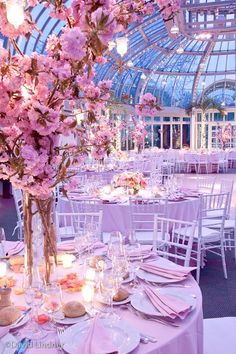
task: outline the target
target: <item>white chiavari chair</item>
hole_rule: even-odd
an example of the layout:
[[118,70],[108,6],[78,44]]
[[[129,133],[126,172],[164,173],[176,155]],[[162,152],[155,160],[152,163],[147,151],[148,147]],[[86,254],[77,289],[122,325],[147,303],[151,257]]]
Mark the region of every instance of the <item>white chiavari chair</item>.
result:
[[195,231],[196,226],[196,222],[191,222],[166,218],[161,217],[156,214],[154,217],[154,230],[153,245],[153,249],[157,250],[158,254],[166,258],[170,258],[178,264],[178,261],[182,262],[184,266],[189,266],[192,251],[193,239]]
[[23,218],[23,197],[22,190],[13,188],[12,191],[16,209],[17,217],[17,222],[12,234],[12,238],[17,230],[18,233],[18,238],[21,242],[23,239],[23,225],[24,227]]
[[192,169],[194,169],[194,172],[197,173],[197,161],[196,154],[192,153],[187,153],[184,155],[184,159],[186,163],[186,172],[188,173],[192,172]]
[[87,199],[81,200],[83,199],[77,200],[69,199],[70,203],[70,208],[73,213],[90,212],[99,212],[101,209],[102,211],[102,200],[100,199]]
[[203,193],[212,194],[214,190],[215,183],[216,177],[214,176],[208,176],[207,178],[202,176],[199,176],[197,180],[197,188],[199,192]]
[[143,244],[152,244],[153,242],[154,219],[154,215],[158,213],[160,216],[165,216],[167,212],[167,200],[161,199],[148,199],[147,200],[141,199],[140,200],[136,199],[130,199],[131,231],[134,232],[138,241]]
[[[200,196],[200,203],[198,219],[198,226],[195,232],[194,241],[197,245],[197,253],[196,257],[197,263],[197,280],[199,283],[200,275],[200,268],[204,263],[204,257],[206,256],[207,252],[211,252],[221,257],[224,275],[225,278],[227,278],[227,271],[226,267],[224,246],[225,242],[224,235],[224,228],[229,197],[229,193],[218,193],[220,194],[204,195]],[[222,217],[218,219],[209,219],[208,214],[213,211],[220,213]],[[216,228],[214,229],[211,227],[213,224]]]
[[59,242],[67,240],[72,240],[78,236],[78,233],[83,232],[88,224],[93,225],[95,231],[96,237],[101,239],[102,221],[102,214],[103,216],[102,210],[98,212],[90,212],[70,213],[56,212],[55,216],[56,218],[56,226],[58,243]]
[[207,173],[208,174],[210,170],[209,156],[205,154],[200,154],[198,155],[197,156],[197,161],[198,173],[202,173],[202,171]]

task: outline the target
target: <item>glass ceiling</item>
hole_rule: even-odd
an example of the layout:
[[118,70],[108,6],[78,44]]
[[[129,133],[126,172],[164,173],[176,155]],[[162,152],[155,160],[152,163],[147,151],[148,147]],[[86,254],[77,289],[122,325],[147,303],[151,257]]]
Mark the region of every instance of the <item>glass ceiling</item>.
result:
[[[214,32],[212,22],[217,22],[220,15],[222,20],[223,12],[213,7],[218,4],[217,0],[213,1],[201,0],[182,0],[184,5],[176,19],[181,33],[176,37],[170,34],[169,24],[164,22],[157,8],[153,15],[147,17],[139,24],[131,25],[127,31],[129,42],[128,51],[122,59],[115,49],[107,53],[107,64],[96,67],[97,73],[96,80],[112,79],[114,95],[118,101],[123,101],[125,96],[129,96],[132,102],[138,102],[140,95],[146,92],[150,92],[158,98],[160,104],[164,106],[175,106],[184,107],[203,93],[206,92],[213,97],[226,102],[227,105],[234,106],[236,102],[236,30],[233,26],[236,21],[236,11],[230,14],[225,14],[225,20],[231,23],[233,29],[225,25],[226,31],[220,31]],[[20,37],[17,42],[24,53],[29,54],[34,51],[45,53],[45,46],[48,35],[52,33],[59,35],[64,23],[49,16],[49,10],[40,5],[32,9],[32,16],[36,21],[41,33],[34,31],[28,39]],[[200,33],[198,28],[204,29],[209,31],[211,27],[212,37],[207,40],[197,40],[195,32]],[[185,51],[178,55],[177,50],[181,46]],[[203,6],[207,6],[205,17],[204,15]],[[220,4],[233,2],[222,0]],[[7,39],[2,38],[6,47]],[[199,28],[195,27],[202,21],[202,23]],[[67,1],[68,6],[71,1]]]

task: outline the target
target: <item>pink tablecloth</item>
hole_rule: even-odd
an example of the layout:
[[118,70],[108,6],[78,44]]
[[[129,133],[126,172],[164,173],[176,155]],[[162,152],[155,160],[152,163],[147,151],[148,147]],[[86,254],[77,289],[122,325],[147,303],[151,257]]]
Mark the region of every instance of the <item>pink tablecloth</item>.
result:
[[[151,321],[144,320],[128,310],[115,309],[125,321],[127,321],[132,327],[145,334],[151,335],[157,338],[157,343],[140,344],[138,348],[133,351],[132,354],[203,354],[203,327],[202,304],[202,298],[200,289],[194,279],[190,276],[185,283],[191,286],[188,288],[176,288],[176,290],[187,292],[196,297],[196,307],[184,321],[180,322],[180,326],[177,328],[167,326]],[[27,350],[26,354],[60,354],[63,352],[58,349],[58,339],[56,333],[52,333],[48,332],[48,336],[41,341],[43,342],[34,343],[31,348]],[[74,299],[78,300],[80,296],[78,293],[69,294],[63,291],[63,302]],[[16,305],[25,305],[23,294],[18,296],[14,295],[13,300]],[[22,284],[19,276],[17,284],[19,286]]]
[[[130,208],[128,204],[102,204],[103,215],[102,230],[104,232],[108,232],[119,231],[125,235],[130,228]],[[191,221],[196,220],[199,204],[199,199],[194,198],[176,202],[168,202],[167,211],[167,217],[174,219],[187,221]],[[59,212],[71,212],[70,203],[66,198],[62,198],[58,200],[57,211]],[[156,205],[156,213],[163,213],[163,205]]]

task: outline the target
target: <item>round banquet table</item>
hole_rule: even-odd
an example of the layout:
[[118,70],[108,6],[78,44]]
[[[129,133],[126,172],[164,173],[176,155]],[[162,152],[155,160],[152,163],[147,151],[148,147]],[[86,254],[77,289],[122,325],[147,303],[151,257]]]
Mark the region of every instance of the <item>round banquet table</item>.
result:
[[[202,297],[200,289],[193,277],[191,275],[185,280],[185,284],[190,286],[186,288],[175,287],[176,290],[190,293],[192,296],[196,297],[196,307],[184,320],[177,322],[180,327],[174,327],[168,326],[152,321],[141,318],[134,313],[127,309],[120,309],[119,306],[115,306],[115,310],[120,315],[121,319],[127,321],[131,327],[142,333],[153,336],[157,339],[157,343],[150,343],[146,344],[140,343],[138,347],[131,354],[203,354],[203,326],[202,303]],[[34,343],[26,352],[26,354],[45,354],[49,353],[54,354],[61,354],[65,351],[60,350],[58,338],[56,332],[48,331],[47,336],[40,341]],[[68,293],[63,291],[62,296],[63,302],[69,301],[74,299],[78,300],[81,296],[79,292],[73,293]],[[24,295],[14,295],[14,290],[13,292],[12,299],[15,305],[25,305]],[[17,280],[16,286],[21,286],[22,282],[22,275],[18,274],[17,277],[14,273],[14,276]],[[18,341],[21,337],[21,331],[20,330],[17,335]],[[69,269],[67,273],[74,270]]]
[[[102,206],[103,213],[102,228],[102,232],[109,233],[115,231],[119,231],[123,234],[126,234],[131,227],[130,223],[131,221],[130,211],[130,207],[128,203],[121,204],[109,203],[103,203]],[[167,207],[167,217],[178,220],[189,221],[197,220],[197,216],[199,204],[199,198],[193,198],[191,199],[187,199],[182,201],[168,202]],[[58,200],[57,209],[58,212],[71,212],[71,208],[70,201],[64,197],[62,197]],[[163,205],[156,204],[156,213],[163,213]],[[75,199],[71,200],[75,202]]]

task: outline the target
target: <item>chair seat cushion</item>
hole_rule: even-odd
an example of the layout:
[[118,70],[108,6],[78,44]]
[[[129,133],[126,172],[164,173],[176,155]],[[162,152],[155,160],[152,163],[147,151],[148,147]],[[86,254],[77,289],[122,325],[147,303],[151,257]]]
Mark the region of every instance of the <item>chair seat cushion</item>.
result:
[[[145,231],[139,230],[141,231],[135,231],[135,235],[138,241],[142,244],[152,244],[153,242],[153,232],[151,231]],[[157,235],[157,240],[161,240],[162,238],[161,234],[159,231]]]
[[[215,219],[204,219],[203,222],[203,226],[214,229],[220,229],[220,223],[216,222]],[[234,229],[235,227],[235,220],[231,219],[226,219],[224,225],[224,229]]]
[[[203,240],[203,242],[214,242],[219,240],[220,238],[220,233],[218,230],[214,230],[210,228],[206,227],[202,227],[202,234],[201,236]],[[184,228],[182,229],[183,231],[181,232],[181,228],[179,231],[178,229],[178,234],[183,235],[190,236],[190,231],[191,233],[192,229],[191,227],[186,229]],[[195,241],[199,238],[198,232],[198,228],[195,229],[194,237]]]
[[211,210],[207,212],[207,217],[212,218],[218,218],[223,216],[223,211],[221,210]]

